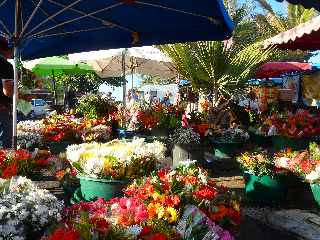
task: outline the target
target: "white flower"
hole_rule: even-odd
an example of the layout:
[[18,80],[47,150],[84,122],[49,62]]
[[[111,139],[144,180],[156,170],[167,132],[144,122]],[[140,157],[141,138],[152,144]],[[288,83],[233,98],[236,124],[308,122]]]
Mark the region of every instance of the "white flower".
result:
[[285,157],[282,157],[275,159],[275,163],[276,167],[281,168],[286,168],[284,169],[288,168],[288,164],[290,160],[289,158]]
[[306,180],[310,182],[313,182],[319,179],[320,177],[320,173],[317,171],[312,171],[312,172],[306,175]]

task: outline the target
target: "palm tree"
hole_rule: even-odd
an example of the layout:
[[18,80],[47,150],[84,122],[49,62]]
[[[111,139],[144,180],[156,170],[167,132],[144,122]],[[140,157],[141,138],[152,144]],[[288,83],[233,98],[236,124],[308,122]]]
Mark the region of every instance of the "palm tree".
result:
[[257,24],[264,30],[268,30],[264,32],[267,34],[275,35],[279,33],[290,29],[313,18],[319,14],[315,9],[306,9],[300,5],[295,5],[288,3],[287,10],[286,14],[283,16],[274,11],[271,5],[265,0],[256,0],[267,14],[261,14],[257,15]]
[[246,14],[246,6],[235,9],[236,1],[229,0],[226,5],[235,23],[235,30],[233,38],[227,41],[210,41],[182,44],[174,44],[159,46],[160,49],[167,54],[177,69],[181,76],[191,81],[193,88],[213,95],[213,102],[215,106],[219,105],[221,99],[229,99],[240,90],[244,89],[248,79],[253,78],[255,68],[273,57],[274,53],[273,49],[262,50],[259,43],[251,43],[255,40],[250,38],[252,34],[247,30],[255,26],[254,22]]

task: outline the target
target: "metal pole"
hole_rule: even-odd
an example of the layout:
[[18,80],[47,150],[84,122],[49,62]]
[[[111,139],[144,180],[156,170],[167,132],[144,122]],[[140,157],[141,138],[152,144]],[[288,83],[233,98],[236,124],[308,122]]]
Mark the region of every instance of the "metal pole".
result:
[[125,49],[122,53],[122,65],[123,81],[123,112],[122,127],[125,128],[126,128],[126,70],[125,61],[126,51]]
[[18,91],[18,85],[19,71],[18,73],[20,55],[19,48],[19,40],[21,25],[21,17],[20,19],[21,13],[21,0],[16,0],[15,13],[15,29],[14,38],[15,36],[14,43],[14,81],[13,102],[13,112],[12,121],[13,125],[12,144],[12,148],[15,149],[17,148],[17,111]]

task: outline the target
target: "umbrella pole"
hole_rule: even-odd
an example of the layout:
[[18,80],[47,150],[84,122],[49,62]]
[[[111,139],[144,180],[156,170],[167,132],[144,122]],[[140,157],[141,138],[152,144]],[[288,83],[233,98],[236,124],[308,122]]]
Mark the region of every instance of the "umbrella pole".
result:
[[126,125],[125,115],[126,111],[126,74],[125,70],[126,72],[125,59],[125,51],[123,51],[122,54],[122,63],[123,79],[123,117],[122,122],[123,120],[122,127],[124,127],[125,129]]
[[18,72],[20,55],[19,46],[19,40],[21,29],[21,0],[16,0],[15,3],[15,30],[14,37],[15,35],[14,44],[14,86],[13,97],[12,118],[12,147],[15,151],[17,148],[17,112],[18,92],[18,84],[19,72]]
[[56,91],[56,86],[55,79],[54,70],[52,70],[52,78],[53,84],[54,98],[54,105],[57,105],[57,99],[55,98],[57,98],[56,94],[57,96]]
[[14,82],[13,101],[13,106],[12,119],[13,123],[12,146],[13,149],[17,149],[17,111],[18,93],[18,80],[19,74],[18,70],[19,66],[19,51],[18,47],[15,46],[14,49]]

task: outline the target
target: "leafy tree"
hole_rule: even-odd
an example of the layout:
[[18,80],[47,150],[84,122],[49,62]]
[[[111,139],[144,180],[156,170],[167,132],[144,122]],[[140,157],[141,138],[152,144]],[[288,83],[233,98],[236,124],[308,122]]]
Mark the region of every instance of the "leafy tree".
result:
[[228,1],[227,8],[231,14],[235,24],[235,28],[234,37],[227,41],[210,41],[180,44],[174,44],[159,46],[160,49],[168,55],[175,66],[180,75],[191,81],[193,88],[194,88],[213,95],[213,103],[218,106],[222,98],[230,99],[235,94],[240,91],[245,87],[247,80],[254,76],[254,72],[257,66],[258,66],[274,57],[274,53],[273,49],[262,50],[260,42],[256,43],[250,37],[244,38],[242,37],[250,35],[249,26],[255,26],[253,18],[248,18],[248,12],[245,5],[235,9],[236,1]]

